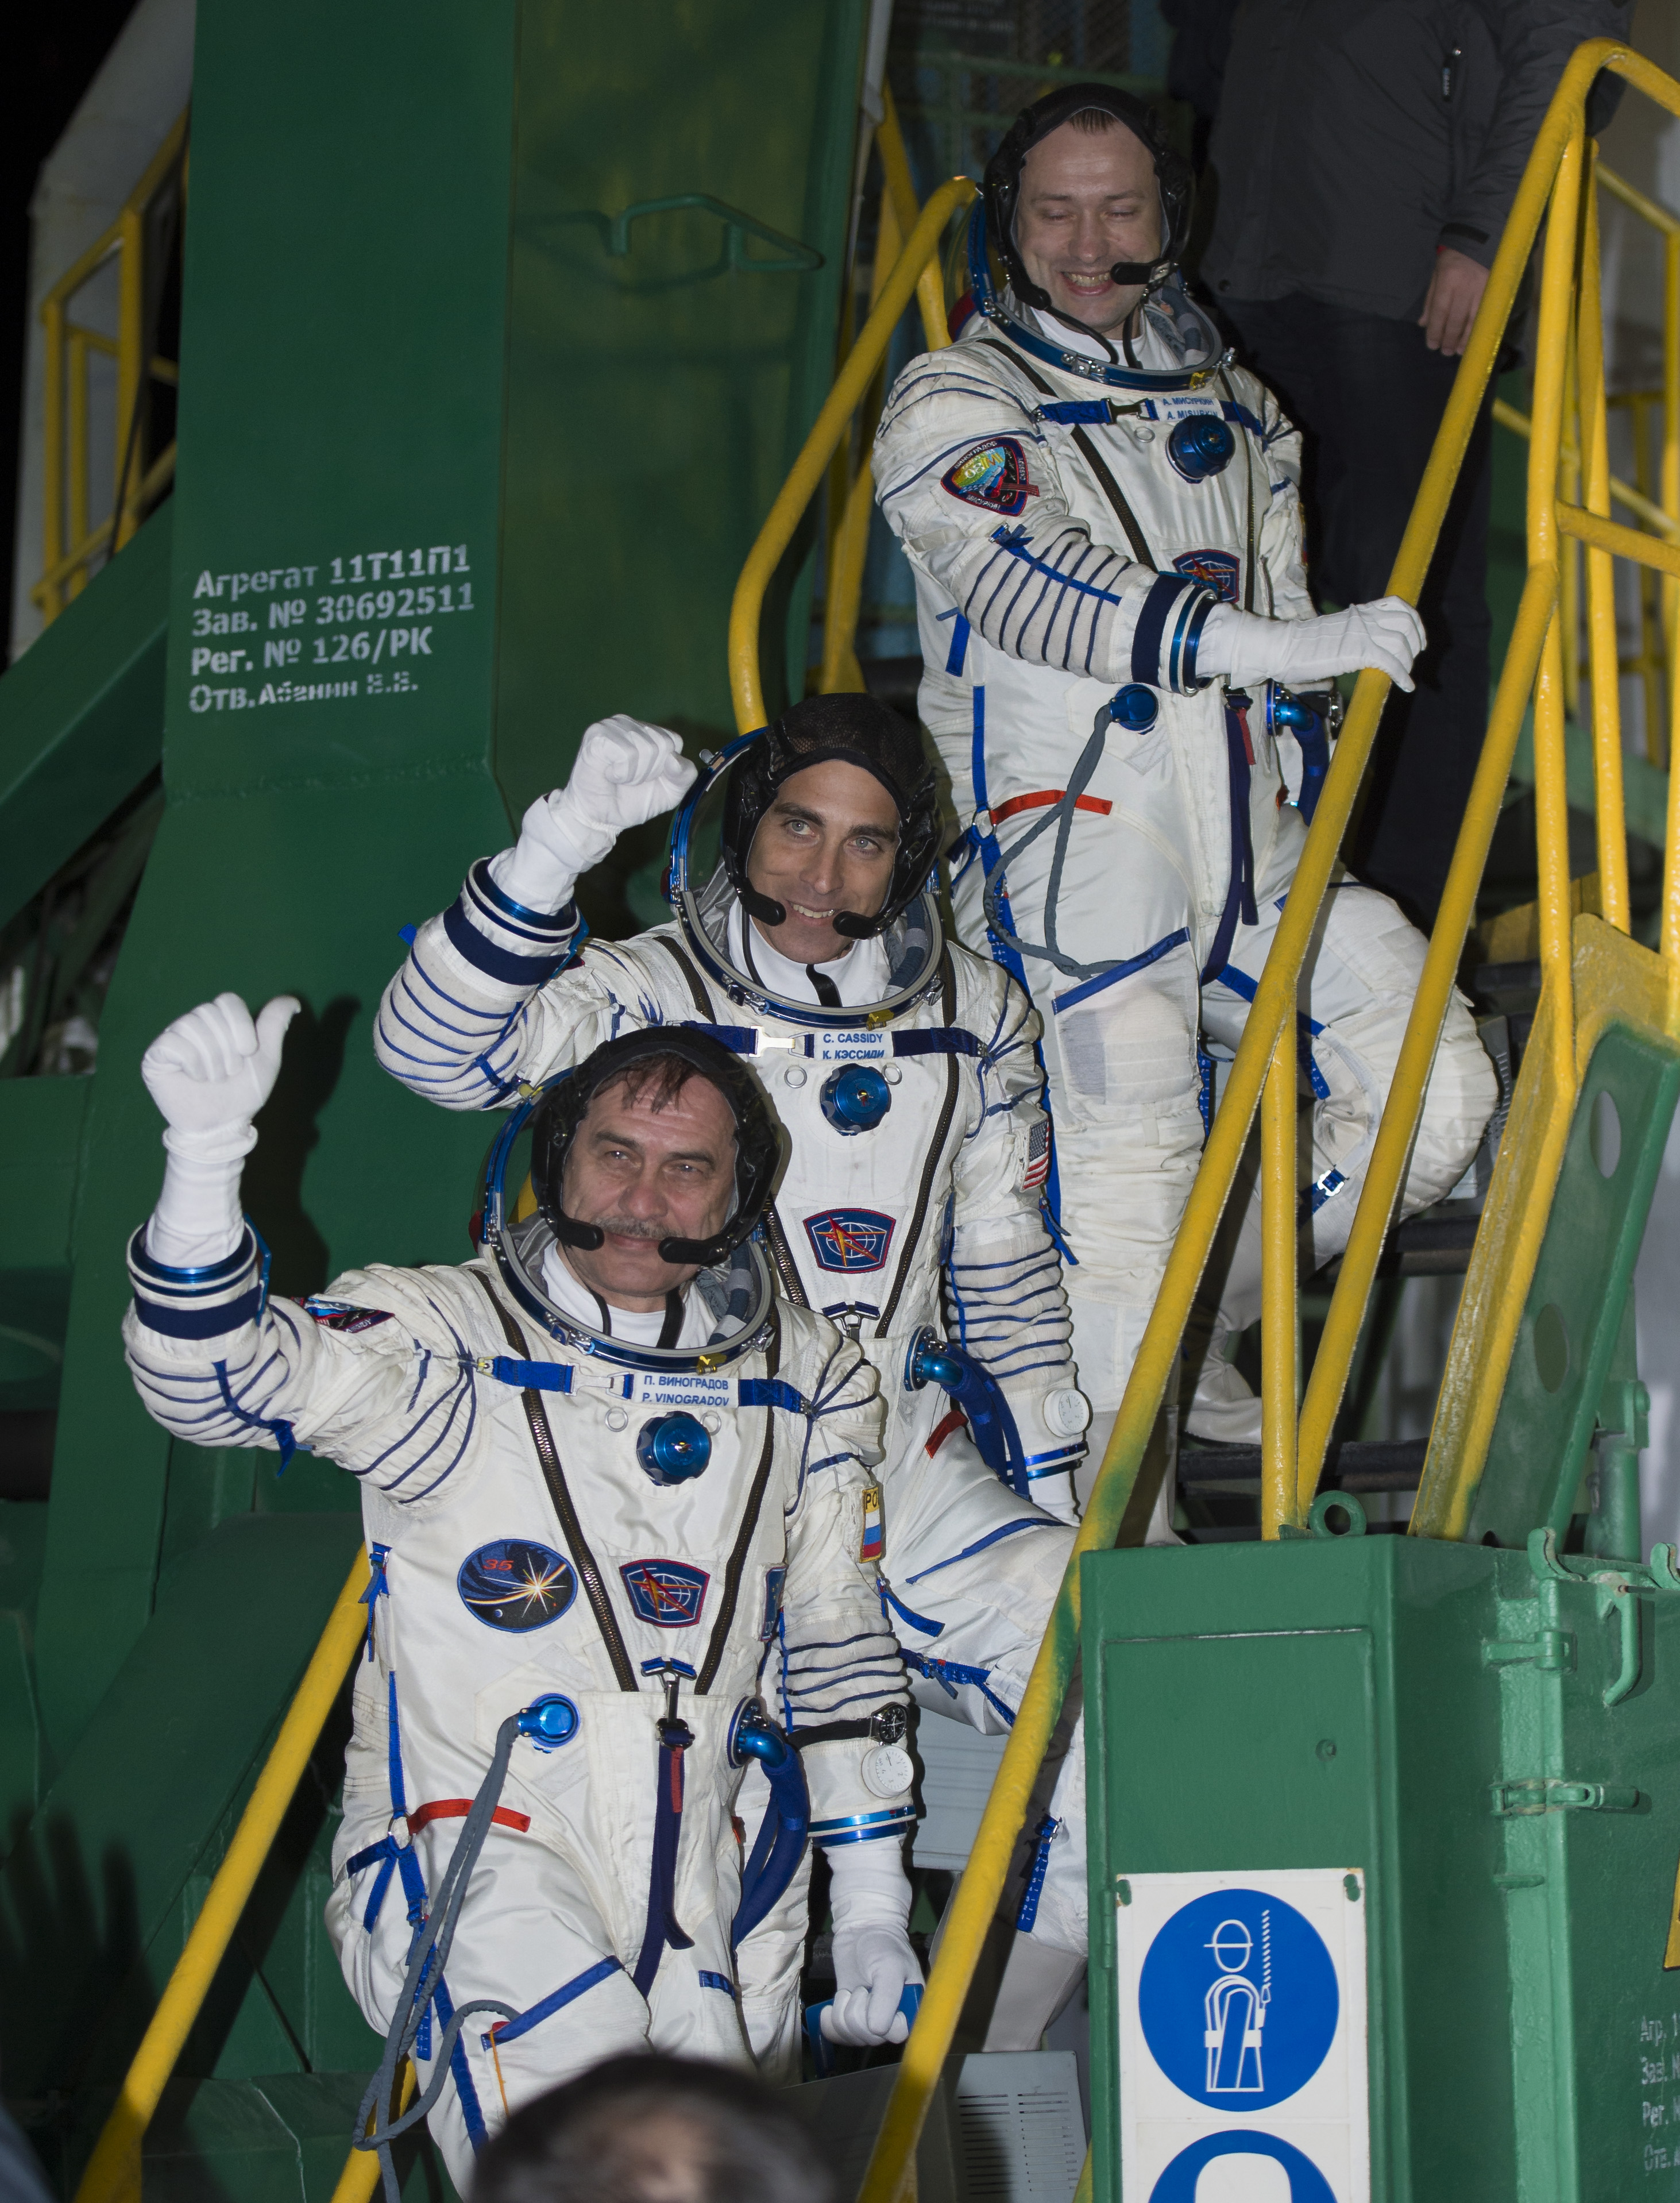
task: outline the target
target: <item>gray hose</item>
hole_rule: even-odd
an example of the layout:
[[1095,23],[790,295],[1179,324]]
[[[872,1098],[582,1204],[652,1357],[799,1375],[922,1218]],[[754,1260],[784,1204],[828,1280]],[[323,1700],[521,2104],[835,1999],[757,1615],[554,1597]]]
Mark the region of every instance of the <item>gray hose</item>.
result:
[[[987,876],[982,909],[988,926],[999,941],[1019,954],[1049,962],[1058,971],[1078,982],[1093,978],[1116,968],[1127,960],[1113,959],[1083,966],[1060,951],[1056,916],[1070,830],[1078,801],[1100,760],[1111,718],[1111,705],[1105,704],[1096,714],[1092,732],[1076,764],[1063,796],[1008,850],[1001,853]],[[1044,918],[1046,942],[1039,946],[1023,941],[1011,930],[1001,910],[1008,867],[1054,823],[1058,836],[1046,889]]]
[[502,1793],[520,1720],[516,1713],[501,1723],[491,1765],[477,1793],[433,1898],[428,1917],[415,1934],[403,1986],[380,2065],[362,2100],[352,2137],[353,2147],[379,2152],[386,2203],[402,2203],[391,2145],[425,2117],[435,2105],[449,2076],[451,2058],[466,2019],[489,2011],[509,2020],[517,2016],[511,2006],[489,1999],[460,2006],[440,2032],[431,2081],[419,2099],[400,2117],[387,2117],[398,2069],[412,2048],[447,1961],[466,1890]]

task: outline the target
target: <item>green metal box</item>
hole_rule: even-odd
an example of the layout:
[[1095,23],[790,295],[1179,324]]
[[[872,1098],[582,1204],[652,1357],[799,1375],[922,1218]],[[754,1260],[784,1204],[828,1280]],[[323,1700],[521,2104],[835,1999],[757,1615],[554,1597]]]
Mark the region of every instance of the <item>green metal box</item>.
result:
[[1094,2195],[1133,2202],[1356,2203],[1614,2203],[1680,2195],[1680,1970],[1674,1903],[1680,1847],[1680,1597],[1661,1548],[1650,1569],[1559,1554],[1544,1531],[1523,1552],[1390,1536],[1096,1553],[1082,1563],[1083,1645],[1089,1783]]

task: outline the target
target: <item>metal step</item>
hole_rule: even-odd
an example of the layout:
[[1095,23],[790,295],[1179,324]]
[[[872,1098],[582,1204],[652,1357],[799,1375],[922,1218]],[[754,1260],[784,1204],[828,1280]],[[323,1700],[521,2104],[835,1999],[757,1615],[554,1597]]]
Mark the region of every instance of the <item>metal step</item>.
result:
[[[1403,1441],[1346,1441],[1333,1446],[1328,1452],[1322,1487],[1355,1492],[1415,1491],[1420,1479],[1428,1441],[1419,1439]],[[1248,1494],[1257,1491],[1262,1474],[1261,1450],[1259,1446],[1221,1445],[1198,1442],[1180,1446],[1177,1467],[1179,1483],[1186,1491]]]
[[[1390,1231],[1376,1272],[1379,1278],[1463,1273],[1466,1271],[1480,1217],[1479,1205],[1448,1201],[1407,1219]],[[1310,1284],[1315,1287],[1333,1285],[1341,1274],[1341,1257],[1338,1256],[1316,1273]]]

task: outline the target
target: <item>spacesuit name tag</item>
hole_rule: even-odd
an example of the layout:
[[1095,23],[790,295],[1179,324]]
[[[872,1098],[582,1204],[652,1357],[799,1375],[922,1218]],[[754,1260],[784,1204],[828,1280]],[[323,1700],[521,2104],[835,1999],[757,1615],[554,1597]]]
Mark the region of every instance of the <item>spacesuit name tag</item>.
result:
[[734,1403],[734,1381],[726,1377],[677,1372],[636,1373],[630,1397],[639,1403],[658,1406],[726,1409]]
[[811,1052],[817,1061],[826,1063],[857,1062],[875,1063],[885,1061],[892,1052],[890,1036],[886,1032],[853,1030],[817,1032],[811,1037]]

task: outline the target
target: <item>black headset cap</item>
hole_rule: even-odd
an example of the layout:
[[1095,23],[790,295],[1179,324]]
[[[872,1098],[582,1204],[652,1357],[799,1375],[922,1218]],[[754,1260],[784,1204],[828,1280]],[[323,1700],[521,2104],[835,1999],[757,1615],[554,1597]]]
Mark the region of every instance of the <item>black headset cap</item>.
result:
[[1141,141],[1152,157],[1162,210],[1163,233],[1156,259],[1148,263],[1117,263],[1109,272],[1117,284],[1144,284],[1152,291],[1168,280],[1187,246],[1194,202],[1194,174],[1188,162],[1169,143],[1155,110],[1135,95],[1113,87],[1088,82],[1065,86],[1048,93],[1023,110],[987,164],[982,186],[989,239],[1017,299],[1040,310],[1053,310],[1049,295],[1027,275],[1014,233],[1024,156],[1048,134],[1081,112],[1095,109],[1109,113]]
[[893,799],[899,815],[899,836],[887,899],[874,916],[840,912],[833,919],[836,932],[855,939],[879,933],[905,909],[925,884],[938,854],[940,832],[937,781],[916,728],[883,703],[867,694],[847,693],[810,697],[785,711],[730,767],[722,836],[723,861],[729,880],[746,910],[764,925],[775,926],[786,920],[785,906],[752,889],[746,873],[754,837],[779,788],[793,774],[832,759],[855,765],[875,778]]
[[732,1112],[735,1126],[735,1207],[717,1233],[706,1241],[670,1237],[659,1242],[659,1256],[668,1263],[711,1267],[722,1262],[756,1230],[769,1199],[781,1155],[781,1133],[756,1081],[740,1059],[708,1034],[687,1026],[660,1025],[624,1034],[597,1048],[574,1072],[551,1087],[539,1102],[533,1118],[532,1184],[541,1212],[561,1243],[591,1252],[604,1243],[601,1227],[572,1219],[564,1211],[563,1182],[567,1154],[594,1096],[652,1057],[676,1057],[717,1089]]

